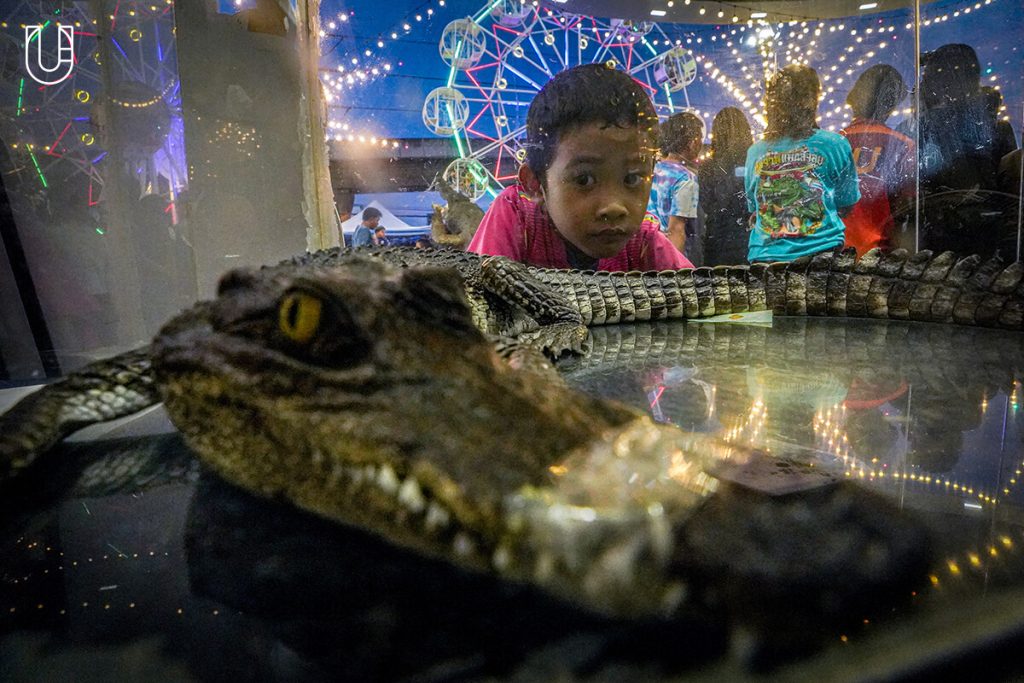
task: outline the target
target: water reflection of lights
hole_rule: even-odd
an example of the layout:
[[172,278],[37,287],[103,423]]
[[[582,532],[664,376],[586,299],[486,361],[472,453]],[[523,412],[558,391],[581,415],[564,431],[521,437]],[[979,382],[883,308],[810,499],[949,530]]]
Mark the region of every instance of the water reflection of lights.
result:
[[[767,408],[760,397],[755,399],[747,416],[739,420],[736,425],[724,434],[723,439],[729,443],[735,443],[744,440],[753,445],[763,438],[768,416]],[[764,450],[771,452],[770,447]]]
[[889,481],[903,483],[908,482],[948,492],[961,497],[968,496],[977,499],[981,504],[994,505],[998,503],[997,497],[986,491],[944,476],[913,470],[908,467],[890,468],[886,465],[876,466],[878,459],[873,457],[870,464],[850,453],[849,440],[844,428],[847,411],[844,405],[836,404],[826,410],[816,412],[814,419],[814,431],[818,441],[818,447],[842,461],[844,476],[873,482],[882,482]]
[[976,573],[984,573],[993,569],[996,562],[1004,561],[1013,553],[1017,551],[1017,547],[1012,538],[1006,534],[1000,534],[995,538],[994,542],[974,550],[968,550],[962,553],[945,558],[933,572],[927,576],[932,588],[939,589],[943,587],[944,581],[955,580],[961,580],[967,577],[965,570],[969,570]]
[[[813,417],[813,428],[818,452],[834,456],[841,465],[844,477],[874,483],[913,484],[939,493],[943,492],[962,498],[966,509],[980,509],[985,506],[996,506],[1009,495],[1024,477],[1024,459],[1014,471],[1007,485],[1001,487],[1001,493],[947,476],[917,469],[908,465],[896,466],[880,462],[878,457],[866,458],[858,457],[844,428],[848,414],[846,404],[836,403],[830,407],[818,410]],[[766,453],[771,453],[772,449],[765,444],[768,409],[761,397],[752,402],[748,414],[735,420],[733,424],[722,436],[722,440],[731,445],[763,446]],[[1014,414],[1018,409],[1021,386],[1019,380],[1014,383],[1007,399],[1007,405]],[[980,405],[983,413],[990,407],[989,398],[984,396]]]

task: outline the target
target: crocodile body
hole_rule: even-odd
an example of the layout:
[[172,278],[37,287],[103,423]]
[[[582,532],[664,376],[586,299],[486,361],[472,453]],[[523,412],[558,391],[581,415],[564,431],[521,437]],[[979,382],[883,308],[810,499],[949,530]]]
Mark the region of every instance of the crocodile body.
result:
[[[791,519],[781,529],[797,545],[814,549],[822,538],[847,524],[858,524],[857,542],[847,550],[853,557],[871,547],[881,559],[857,580],[873,592],[889,593],[922,577],[928,555],[922,530],[880,498],[847,484],[825,480],[819,493],[828,502],[809,526],[805,501],[781,501],[740,491],[715,476],[716,462],[761,459],[762,454],[696,438],[621,405],[567,389],[537,354],[529,370],[505,361],[473,322],[461,279],[450,270],[396,268],[376,260],[354,261],[345,268],[297,268],[285,276],[267,271],[225,281],[217,300],[186,312],[168,324],[153,343],[152,364],[167,412],[203,461],[224,478],[262,496],[283,499],[329,519],[369,529],[402,546],[475,570],[531,583],[596,612],[627,618],[675,615],[690,593],[690,580],[706,569],[692,549],[708,542],[710,520],[719,518],[725,500],[742,508],[744,517],[770,516]],[[321,313],[314,332],[298,341],[281,330],[295,297],[309,297]],[[761,530],[737,529],[736,542],[770,547],[781,526],[771,525]]]
[[[767,309],[781,315],[826,315],[965,324],[1024,330],[1024,266],[1019,261],[1006,266],[996,258],[984,262],[977,256],[958,258],[950,252],[934,255],[926,250],[910,256],[901,249],[885,255],[873,250],[857,261],[852,250],[829,252],[787,263],[690,269],[678,271],[615,273],[534,268],[507,260],[448,249],[422,250],[407,248],[356,250],[336,248],[302,255],[258,271],[233,271],[224,282],[286,279],[298,269],[344,269],[351,261],[369,258],[403,268],[422,266],[457,271],[477,329],[495,338],[513,339],[545,351],[551,357],[583,350],[589,326],[648,320],[697,318]],[[73,431],[87,424],[136,412],[158,400],[148,365],[148,352],[142,349],[74,373],[29,397],[0,419],[0,480],[30,463],[36,456]]]
[[[386,249],[356,253],[336,250],[307,255],[262,270],[236,271],[223,278],[217,300],[200,303],[167,323],[150,350],[102,363],[46,388],[0,418],[0,479],[21,469],[55,440],[89,420],[133,412],[149,399],[132,387],[155,387],[171,418],[203,461],[225,478],[257,494],[280,498],[333,520],[374,530],[393,542],[470,568],[536,584],[596,611],[621,616],[671,615],[685,599],[688,577],[700,571],[700,558],[679,556],[691,543],[687,529],[707,530],[701,510],[721,511],[706,501],[737,498],[713,473],[716,460],[763,457],[691,437],[616,403],[569,391],[536,351],[580,350],[588,325],[717,315],[767,309],[786,314],[866,316],[1020,328],[1024,301],[1021,266],[927,254],[866,255],[859,263],[847,251],[765,266],[616,274],[536,269],[502,259],[448,251]],[[882,591],[902,589],[920,577],[927,553],[916,525],[869,494],[837,484],[825,496],[843,500],[832,526],[874,519],[858,538],[881,558],[861,584]],[[806,510],[785,511],[787,505],[738,494],[743,508],[807,517]],[[104,407],[85,419],[67,406],[96,400]],[[795,527],[810,548],[829,529]],[[118,397],[127,392],[144,398],[127,404]],[[80,385],[81,377],[100,377],[98,385]],[[771,546],[773,538],[744,540]]]
[[[676,271],[617,273],[536,268],[475,254],[446,251],[390,249],[376,251],[371,255],[398,266],[435,265],[454,268],[470,281],[486,267],[505,270],[489,281],[517,283],[528,280],[539,283],[579,313],[579,321],[586,326],[663,319],[687,319],[771,309],[777,315],[860,317],[986,326],[1014,330],[1024,329],[1024,264],[1017,262],[1008,265],[996,257],[983,262],[977,255],[959,258],[950,251],[935,255],[926,250],[910,256],[904,249],[885,254],[873,249],[857,261],[852,249],[818,254],[788,263],[706,267]],[[344,263],[350,252],[334,249],[302,257],[293,263],[312,262],[327,266]],[[501,286],[484,285],[494,294],[505,296]]]

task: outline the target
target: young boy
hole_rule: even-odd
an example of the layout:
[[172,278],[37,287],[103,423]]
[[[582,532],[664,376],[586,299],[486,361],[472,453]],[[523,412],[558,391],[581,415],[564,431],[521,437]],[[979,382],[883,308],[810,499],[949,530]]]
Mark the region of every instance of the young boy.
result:
[[526,161],[519,170],[519,184],[507,188],[492,202],[467,250],[472,252],[505,256],[534,266],[608,271],[680,269],[692,266],[661,232],[657,219],[646,212],[650,188],[658,121],[650,98],[629,75],[600,64],[588,64],[559,73],[541,89],[532,102],[527,115]]
[[661,125],[660,146],[663,157],[655,166],[648,210],[659,218],[662,229],[676,248],[692,261],[700,263],[701,241],[697,233],[698,186],[696,162],[702,147],[704,128],[702,121],[693,113],[683,112],[672,116]]

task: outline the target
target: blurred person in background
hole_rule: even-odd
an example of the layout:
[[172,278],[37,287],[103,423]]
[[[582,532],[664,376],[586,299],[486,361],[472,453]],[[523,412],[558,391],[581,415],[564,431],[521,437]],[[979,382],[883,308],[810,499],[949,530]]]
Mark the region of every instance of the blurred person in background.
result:
[[662,229],[674,246],[696,266],[703,265],[701,250],[702,245],[698,230],[698,208],[699,194],[696,161],[703,144],[704,126],[699,117],[689,111],[670,116],[660,127],[659,142],[662,158],[656,162],[647,211],[658,217]]
[[844,218],[846,228],[845,244],[856,248],[858,256],[875,247],[888,251],[896,246],[913,247],[911,233],[897,230],[895,216],[904,221],[909,217],[915,188],[915,144],[911,139],[887,126],[885,122],[908,92],[898,70],[887,64],[878,64],[864,71],[848,94],[846,102],[852,109],[853,120],[841,133],[850,142],[860,184],[861,198]]
[[374,234],[379,224],[382,215],[381,211],[373,207],[367,207],[362,213],[362,220],[353,233],[351,245],[353,248],[358,247],[366,247],[375,245]]
[[841,246],[845,238],[845,227],[841,218],[860,198],[857,175],[850,144],[842,135],[819,129],[816,122],[820,88],[818,77],[813,68],[792,63],[777,72],[766,88],[765,99],[766,130],[763,139],[753,144],[747,154],[745,169],[746,194],[752,229],[749,237],[748,258],[750,262],[790,261]]
[[975,50],[967,44],[946,44],[922,56],[920,86],[921,112],[919,117],[908,118],[897,129],[918,142],[920,205],[919,248],[937,251],[949,250],[962,254],[977,253],[987,258],[997,251],[1002,224],[1000,201],[997,195],[997,174],[1000,161],[996,147],[996,122],[980,86],[980,64]]
[[742,111],[735,107],[725,107],[713,119],[710,154],[701,164],[698,173],[699,205],[704,215],[704,232],[705,238],[704,265],[741,264],[746,262],[748,243],[748,216],[744,184],[746,154],[753,141],[750,125]]

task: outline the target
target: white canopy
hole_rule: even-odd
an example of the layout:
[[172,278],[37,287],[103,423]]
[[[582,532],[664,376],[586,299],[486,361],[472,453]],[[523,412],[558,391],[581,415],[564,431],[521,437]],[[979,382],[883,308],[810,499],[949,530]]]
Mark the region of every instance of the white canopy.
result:
[[[378,209],[381,213],[380,225],[384,227],[388,233],[399,234],[405,231],[423,232],[423,226],[411,226],[400,219],[396,216],[383,205],[375,200],[367,204],[363,209],[372,207]],[[352,234],[356,228],[362,221],[362,209],[347,220],[342,223],[342,232],[348,235]]]

